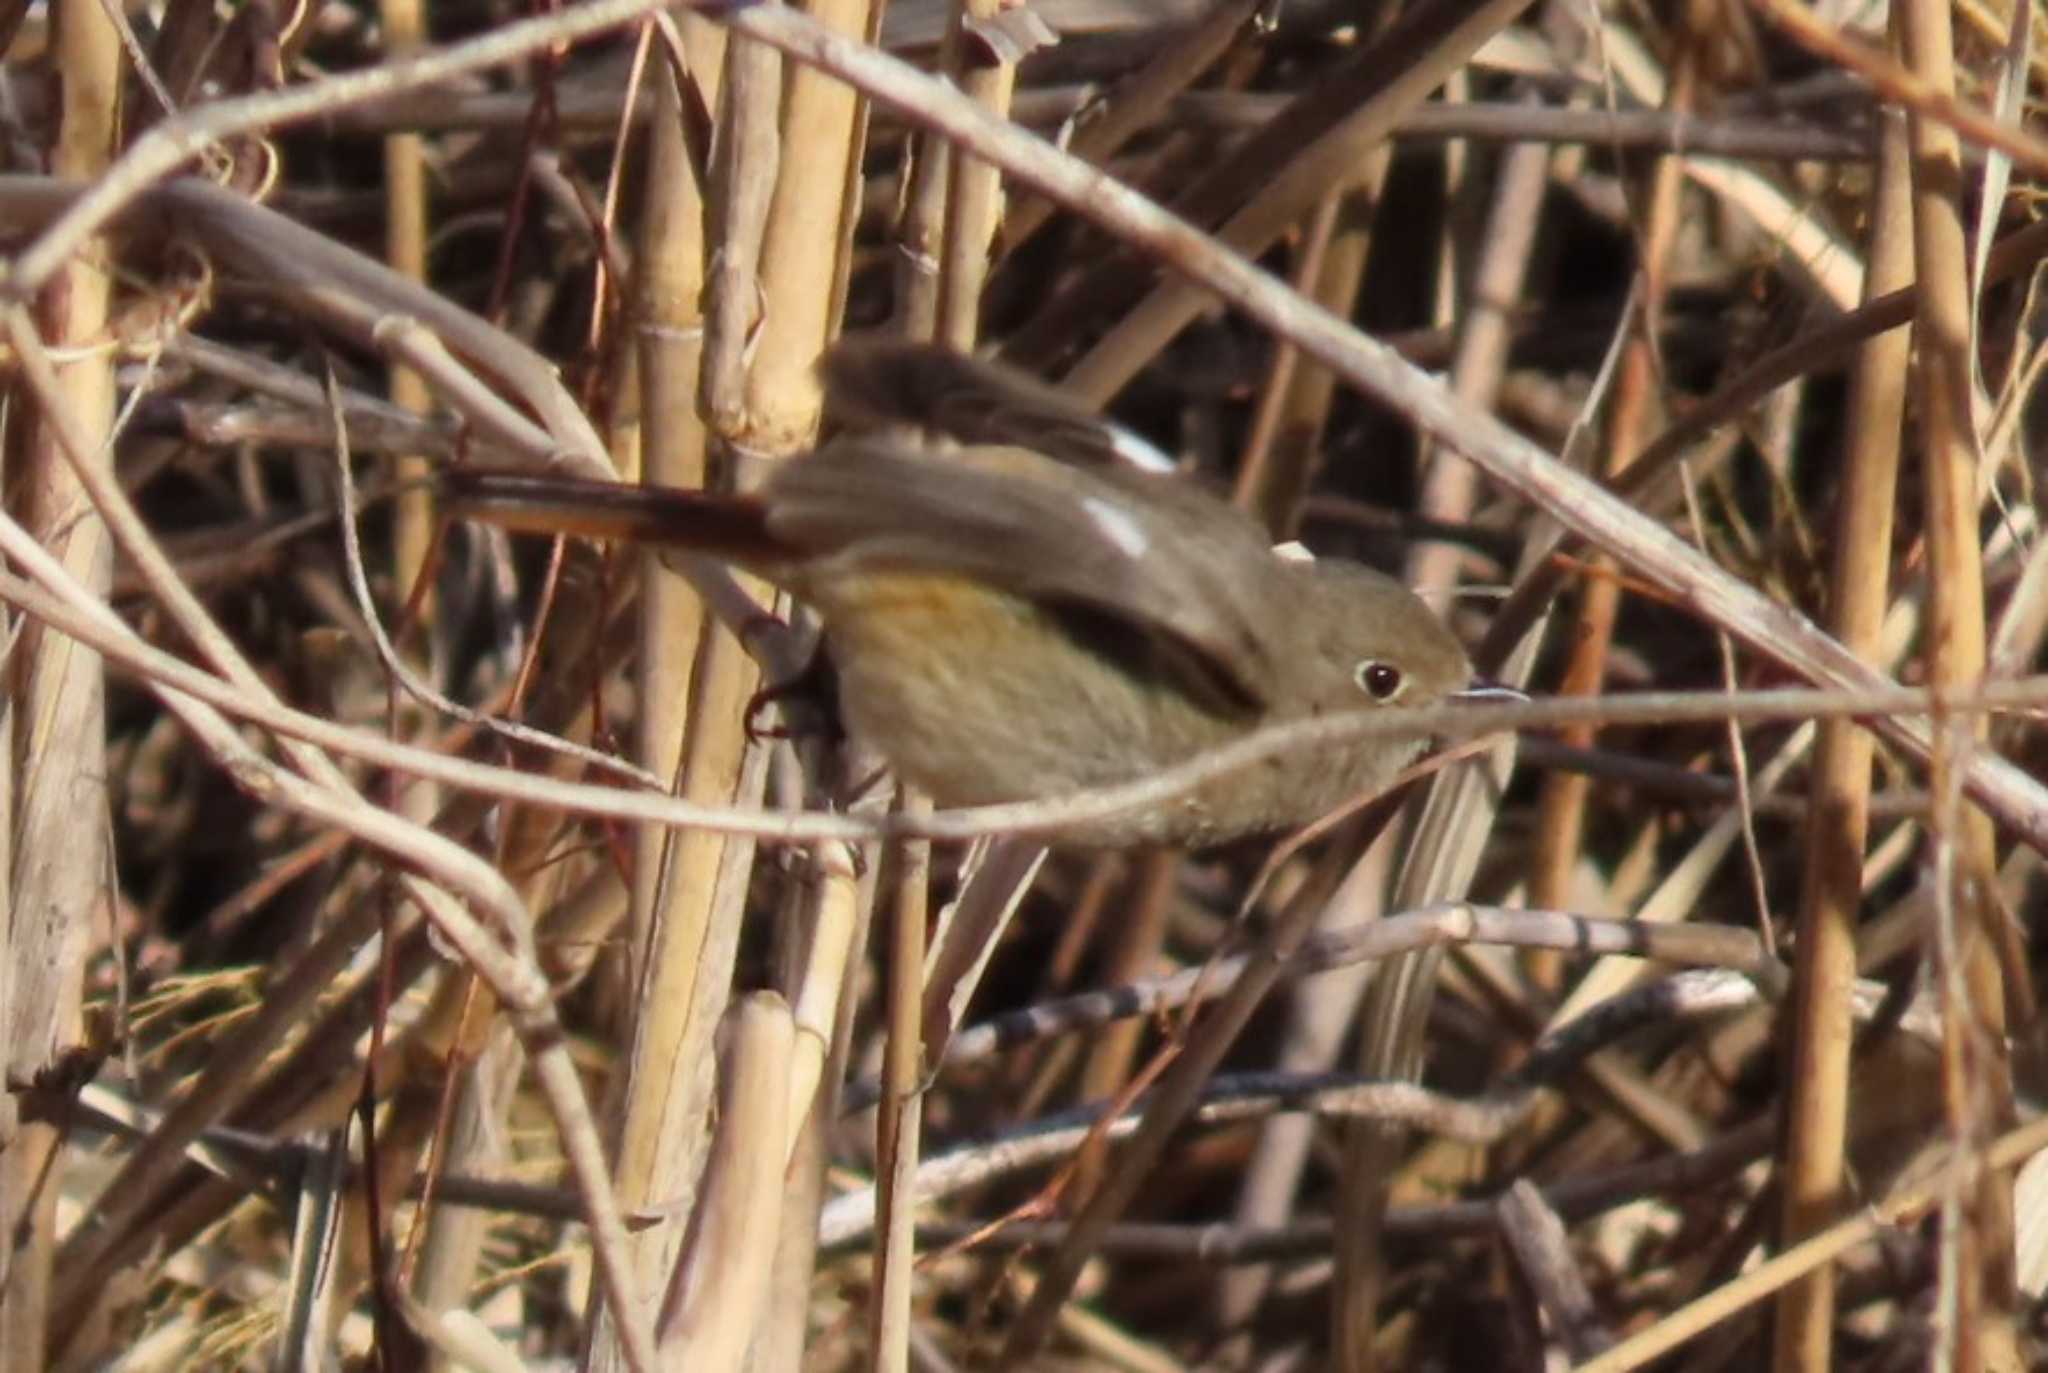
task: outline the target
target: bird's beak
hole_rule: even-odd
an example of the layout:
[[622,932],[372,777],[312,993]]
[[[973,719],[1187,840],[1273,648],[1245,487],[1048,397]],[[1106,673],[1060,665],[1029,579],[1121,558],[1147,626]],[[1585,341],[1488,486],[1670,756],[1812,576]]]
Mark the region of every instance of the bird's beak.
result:
[[1447,699],[1453,704],[1493,705],[1530,702],[1531,697],[1521,690],[1481,677],[1474,677],[1465,688],[1450,693]]

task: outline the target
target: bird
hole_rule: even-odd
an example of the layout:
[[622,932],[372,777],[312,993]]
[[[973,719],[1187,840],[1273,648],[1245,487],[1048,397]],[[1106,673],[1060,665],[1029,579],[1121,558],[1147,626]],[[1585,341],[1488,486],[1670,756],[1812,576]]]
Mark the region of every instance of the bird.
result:
[[[1253,518],[1195,481],[1161,468],[1156,451],[1054,388],[1001,365],[933,345],[876,337],[842,339],[819,362],[829,410],[847,428],[811,453],[779,462],[752,492],[706,492],[469,467],[446,469],[440,488],[447,513],[513,528],[638,541],[728,560],[788,590],[818,613],[846,727],[943,808],[1034,801],[1140,780],[1269,726],[1341,713],[1516,696],[1475,677],[1463,645],[1426,603],[1396,580],[1349,560],[1282,557]],[[1052,828],[1050,838],[1089,847],[1153,845],[1198,849],[1301,826],[1353,799],[1384,791],[1430,743],[1421,730],[1279,753],[1203,781],[1172,800]],[[916,441],[912,428],[945,437],[944,449]]]

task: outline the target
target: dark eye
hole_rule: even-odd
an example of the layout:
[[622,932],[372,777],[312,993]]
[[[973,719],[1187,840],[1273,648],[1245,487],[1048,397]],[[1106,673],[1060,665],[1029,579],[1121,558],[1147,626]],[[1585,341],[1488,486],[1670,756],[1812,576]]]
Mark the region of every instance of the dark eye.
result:
[[1390,700],[1400,691],[1404,680],[1402,672],[1397,667],[1381,661],[1369,660],[1358,665],[1355,671],[1355,679],[1363,690],[1376,701],[1384,702]]

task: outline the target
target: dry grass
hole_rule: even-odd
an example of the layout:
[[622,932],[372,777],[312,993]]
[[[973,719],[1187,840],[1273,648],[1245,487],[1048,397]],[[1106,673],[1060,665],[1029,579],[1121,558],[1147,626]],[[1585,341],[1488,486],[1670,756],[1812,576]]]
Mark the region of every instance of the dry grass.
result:
[[[1060,1368],[2025,1368],[2048,1359],[2037,925],[2048,916],[2048,544],[2041,535],[2040,58],[2031,10],[1898,0],[1889,34],[1781,4],[1529,9],[1525,0],[1435,0],[1367,19],[1321,0],[760,5],[712,14],[608,0],[528,17],[474,6],[135,9],[7,6],[4,351],[10,747],[0,758],[1,993],[11,1093],[0,1101],[0,1342],[7,1368],[319,1367]],[[423,475],[452,460],[721,487],[830,430],[811,363],[837,334],[876,329],[983,347],[1107,407],[1289,537],[1398,571],[1441,604],[1485,670],[1547,699],[1403,795],[1296,846],[1204,856],[1045,854],[1021,833],[1095,801],[951,815],[888,796],[855,746],[749,736],[749,699],[804,657],[762,586],[629,550],[539,543],[438,522]]]

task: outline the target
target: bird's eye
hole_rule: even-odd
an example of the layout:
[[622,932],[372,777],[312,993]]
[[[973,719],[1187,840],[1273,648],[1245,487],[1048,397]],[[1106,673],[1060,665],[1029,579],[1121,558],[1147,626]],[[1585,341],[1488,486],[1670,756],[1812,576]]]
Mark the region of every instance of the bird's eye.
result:
[[1369,660],[1359,664],[1355,670],[1355,679],[1361,688],[1376,701],[1383,702],[1391,700],[1402,688],[1404,680],[1401,670],[1390,664],[1376,660]]

